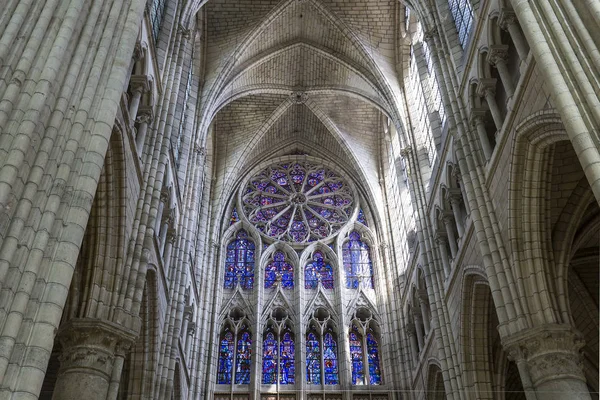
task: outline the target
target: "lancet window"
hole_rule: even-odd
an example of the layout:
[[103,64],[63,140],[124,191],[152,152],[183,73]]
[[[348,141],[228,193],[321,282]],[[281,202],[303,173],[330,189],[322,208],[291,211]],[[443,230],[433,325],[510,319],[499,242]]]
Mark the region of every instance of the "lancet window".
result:
[[458,34],[459,42],[463,48],[466,46],[473,22],[473,9],[470,0],[449,0],[448,4],[455,23]]
[[217,384],[230,384],[234,382],[237,384],[248,384],[250,381],[251,360],[252,352],[252,336],[248,322],[241,311],[234,308],[226,320],[220,335],[217,374]]
[[382,377],[380,365],[379,346],[378,336],[374,328],[374,324],[370,311],[363,309],[357,311],[354,319],[351,324],[349,334],[349,344],[351,360],[352,380],[352,385],[380,385],[382,382]]
[[243,289],[252,289],[254,280],[255,252],[255,243],[248,237],[248,233],[244,230],[239,230],[235,238],[227,247],[225,267],[225,271],[224,288],[229,289],[234,288],[238,282]]
[[313,289],[317,288],[319,281],[320,281],[324,289],[334,289],[334,284],[333,269],[330,263],[326,259],[322,251],[315,251],[313,254],[312,261],[306,264],[305,271],[305,289]]
[[346,287],[354,289],[359,287],[362,280],[366,288],[373,288],[373,270],[369,246],[361,240],[360,232],[354,231],[350,233],[349,238],[343,245],[343,262],[346,279]]
[[325,309],[318,309],[311,320],[306,335],[306,380],[308,384],[319,385],[323,384],[328,385],[339,385],[338,354],[337,336],[329,314]]
[[165,12],[166,0],[150,0],[150,2],[148,5],[152,31],[152,35],[155,43],[158,41],[158,37]]
[[265,287],[266,289],[274,287],[277,282],[281,282],[281,287],[285,289],[294,289],[294,268],[291,263],[287,259],[285,253],[281,251],[276,251],[273,256],[272,261],[266,266],[265,273]]
[[295,345],[294,334],[292,330],[290,322],[285,311],[281,309],[276,309],[272,314],[263,335],[262,384],[271,384],[290,385],[295,383]]

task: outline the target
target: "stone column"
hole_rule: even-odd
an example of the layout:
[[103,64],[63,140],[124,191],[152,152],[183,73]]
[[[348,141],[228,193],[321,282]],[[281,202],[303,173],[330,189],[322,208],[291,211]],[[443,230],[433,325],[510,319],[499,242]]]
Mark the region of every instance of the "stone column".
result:
[[471,123],[476,129],[486,161],[490,159],[493,153],[493,149],[490,142],[485,128],[484,119],[486,112],[487,111],[479,109],[480,110],[471,110]]
[[484,97],[487,103],[493,118],[495,124],[498,131],[500,131],[503,124],[503,120],[501,112],[497,104],[495,97],[496,79],[490,78],[481,79],[478,86],[478,92],[480,96]]
[[151,107],[141,107],[138,111],[138,115],[135,122],[139,123],[135,140],[136,142],[136,149],[139,157],[141,158],[144,144],[149,124],[151,124],[153,119],[153,113]]
[[491,65],[497,69],[501,80],[507,94],[508,98],[512,97],[514,93],[514,87],[506,62],[508,58],[508,45],[492,45],[489,49],[487,60]]
[[143,93],[149,89],[149,81],[147,75],[133,75],[130,80],[130,85],[132,93],[132,96],[129,103],[129,109],[130,119],[132,122],[136,120],[138,110]]
[[60,366],[52,400],[106,400],[113,373],[118,355],[122,353],[134,343],[135,335],[121,326],[107,321],[86,318],[68,321],[60,330],[58,336],[63,349],[60,358]]
[[[413,309],[413,317],[414,321],[415,329],[420,350],[422,351],[424,348],[425,343],[424,342],[424,335],[422,323],[420,313],[414,308]],[[413,305],[413,307],[416,307],[418,305]]]
[[448,243],[450,247],[452,258],[456,258],[458,251],[456,240],[457,241],[453,227],[453,219],[451,215],[446,210],[442,216],[445,227],[448,240]]
[[500,15],[498,22],[499,26],[503,29],[508,31],[514,44],[520,59],[522,60],[526,60],[528,53],[528,47],[526,42],[518,26],[515,13],[508,9],[503,9]]
[[526,381],[531,380],[538,399],[551,400],[567,399],[572,400],[586,400],[591,399],[581,365],[582,360],[579,351],[584,345],[581,334],[568,325],[548,324],[523,331],[503,339],[503,345],[508,352],[510,357],[518,364],[521,375],[526,374],[521,380]]
[[455,222],[459,236],[462,237],[464,233],[464,226],[463,222],[464,218],[462,212],[460,208],[461,198],[459,189],[448,189],[447,194],[447,199],[451,206],[454,217]]
[[188,339],[188,329],[190,321],[192,317],[192,308],[191,306],[186,304],[184,307],[183,318],[181,332],[182,346],[184,350],[185,350]]
[[450,262],[449,264],[450,257],[447,251],[447,237],[439,232],[436,235],[435,239],[440,249],[441,257],[444,270],[446,276],[449,276],[450,272]]
[[419,354],[414,324],[410,323],[407,326],[407,333],[409,337],[411,352],[414,361],[416,366],[418,363],[419,358]]
[[424,327],[425,331],[425,336],[427,336],[431,330],[431,326],[430,322],[431,318],[429,307],[428,299],[428,295],[426,289],[419,289],[417,293],[420,304],[421,313]]

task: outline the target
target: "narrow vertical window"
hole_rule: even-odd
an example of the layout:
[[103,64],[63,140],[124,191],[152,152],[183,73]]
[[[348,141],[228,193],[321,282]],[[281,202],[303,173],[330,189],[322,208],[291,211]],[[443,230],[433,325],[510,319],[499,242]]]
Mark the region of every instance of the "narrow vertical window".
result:
[[277,381],[277,350],[278,344],[273,331],[269,330],[266,334],[263,344],[263,384],[275,384]]
[[234,288],[239,279],[240,286],[244,289],[252,289],[254,278],[254,267],[255,247],[254,242],[249,239],[246,231],[240,230],[237,234],[235,239],[227,246],[227,250],[225,266],[225,271],[224,288],[229,289]]
[[252,341],[250,332],[247,330],[242,330],[239,335],[237,346],[235,380],[235,384],[250,384],[251,349]]
[[338,367],[337,354],[337,344],[335,340],[333,331],[330,329],[324,334],[323,347],[323,353],[324,375],[326,385],[335,385],[339,383]]
[[321,358],[320,341],[318,336],[314,331],[310,331],[307,335],[306,344],[306,361],[307,369],[306,373],[307,379],[307,383],[316,384],[316,385],[321,384]]
[[472,26],[473,18],[473,12],[470,0],[449,0],[449,7],[454,20],[457,31],[460,44],[463,48],[466,46]]
[[278,280],[281,280],[281,287],[287,289],[293,289],[294,285],[293,279],[294,271],[293,266],[288,262],[287,262],[285,254],[281,251],[276,251],[273,256],[273,260],[266,266],[265,273],[265,288],[272,288]]
[[381,384],[381,375],[379,357],[379,352],[378,343],[374,334],[371,329],[367,335],[367,350],[368,356],[369,378],[369,383],[372,385],[377,385]]
[[150,2],[148,5],[149,9],[149,13],[152,31],[152,35],[155,43],[157,43],[160,30],[162,22],[164,18],[166,1],[164,0],[150,0]]
[[313,255],[313,261],[308,263],[305,268],[305,289],[316,289],[320,278],[322,284],[325,289],[333,289],[334,285],[333,270],[329,262],[326,261],[322,252],[317,250]]
[[223,333],[221,339],[219,350],[218,372],[217,381],[218,384],[231,384],[234,350],[234,338],[233,334],[229,328],[226,328]]
[[346,278],[346,287],[355,289],[359,287],[360,281],[365,278],[366,287],[373,288],[372,265],[369,246],[365,243],[361,241],[361,235],[356,231],[352,231],[349,236],[349,240],[344,243],[343,248],[343,262]]
[[434,109],[438,111],[440,119],[441,124],[444,125],[446,118],[446,113],[445,108],[443,104],[442,97],[436,74],[433,68],[433,63],[431,57],[431,51],[426,41],[423,41],[423,49],[424,55],[432,85],[433,105]]
[[363,360],[362,335],[358,331],[358,329],[353,325],[349,334],[349,342],[351,363],[352,375],[352,385],[365,385],[365,374]]
[[280,345],[280,384],[284,385],[289,384],[295,384],[295,348],[293,334],[287,329],[283,334]]

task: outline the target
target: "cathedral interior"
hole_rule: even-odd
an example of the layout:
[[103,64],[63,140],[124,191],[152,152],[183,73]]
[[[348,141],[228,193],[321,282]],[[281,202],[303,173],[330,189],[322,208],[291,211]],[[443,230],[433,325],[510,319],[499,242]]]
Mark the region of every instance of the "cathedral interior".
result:
[[1,0],[0,5],[0,400],[520,400],[599,399],[600,163],[600,1],[585,0]]

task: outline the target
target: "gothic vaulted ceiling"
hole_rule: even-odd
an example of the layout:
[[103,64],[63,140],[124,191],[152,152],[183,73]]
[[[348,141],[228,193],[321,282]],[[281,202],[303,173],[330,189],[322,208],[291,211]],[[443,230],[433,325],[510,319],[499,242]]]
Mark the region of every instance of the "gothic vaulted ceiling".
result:
[[361,183],[373,200],[379,200],[378,157],[384,114],[393,118],[399,113],[394,108],[397,103],[399,86],[396,72],[395,31],[399,2],[392,0],[283,0],[210,0],[204,6],[203,15],[206,27],[206,71],[210,71],[205,80],[202,101],[205,120],[213,122],[218,160],[217,172],[230,187],[246,171],[260,161],[272,156],[300,152],[318,156],[336,162]]

